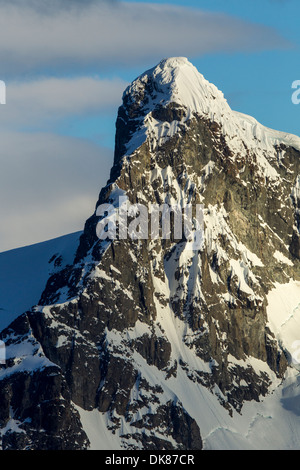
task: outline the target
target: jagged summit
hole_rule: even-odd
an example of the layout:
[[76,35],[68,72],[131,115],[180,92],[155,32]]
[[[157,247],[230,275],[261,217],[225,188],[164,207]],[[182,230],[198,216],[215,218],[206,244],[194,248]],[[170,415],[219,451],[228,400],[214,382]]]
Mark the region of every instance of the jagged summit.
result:
[[123,95],[123,105],[119,110],[117,125],[117,132],[116,147],[119,148],[118,129],[122,135],[121,141],[124,142],[123,154],[130,154],[148,138],[152,141],[153,148],[174,136],[182,125],[186,123],[196,114],[211,120],[220,121],[219,117],[230,114],[231,110],[222,92],[217,89],[213,84],[209,83],[185,57],[174,57],[172,58],[164,59],[156,66],[143,73],[128,86]]
[[252,117],[232,110],[228,104],[222,92],[207,80],[186,57],[173,57],[162,60],[159,64],[140,75],[128,86],[123,95],[123,105],[120,109],[117,122],[116,153],[116,162],[124,155],[129,155],[148,139],[152,150],[172,137],[196,115],[218,126],[218,131],[224,138],[226,144],[235,155],[241,158],[247,157],[249,153],[255,153],[261,174],[264,178],[278,179],[278,174],[270,165],[270,160],[277,158],[278,146],[288,146],[300,151],[300,137],[267,128]]
[[[186,119],[190,118],[193,112],[206,115],[213,117],[215,113],[229,113],[230,109],[225,99],[223,94],[217,87],[206,80],[199,72],[193,64],[189,62],[187,58],[181,57],[174,57],[163,60],[156,66],[145,72],[132,82],[124,92],[123,99],[128,98],[136,103],[143,104],[144,112],[151,112],[155,106],[159,105],[168,106],[171,102],[186,108]],[[143,95],[143,90],[148,92],[148,99],[145,103],[141,99]]]

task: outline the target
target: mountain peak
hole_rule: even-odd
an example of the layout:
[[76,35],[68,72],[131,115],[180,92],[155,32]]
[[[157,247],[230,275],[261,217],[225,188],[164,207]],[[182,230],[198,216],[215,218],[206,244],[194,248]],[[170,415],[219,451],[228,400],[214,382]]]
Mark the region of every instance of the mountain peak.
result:
[[188,59],[183,57],[173,57],[161,61],[153,70],[153,76],[158,84],[162,86],[167,85],[171,93],[170,99],[172,99],[178,103],[186,107],[191,111],[202,113],[209,112],[211,101],[218,100],[220,107],[220,104],[229,110],[229,108],[222,92],[214,85],[207,81],[204,77]]
[[185,57],[168,57],[170,58],[165,58],[160,61],[158,66],[157,66],[153,68],[157,68],[159,65],[161,68],[169,68],[173,69],[182,67],[187,66],[194,67],[192,63]]
[[262,177],[278,180],[278,173],[270,167],[270,161],[277,158],[278,149],[281,145],[300,149],[300,137],[267,128],[252,117],[232,110],[226,100],[223,93],[213,84],[208,81],[186,57],[172,57],[163,59],[159,64],[143,73],[128,86],[123,95],[123,105],[119,110],[117,125],[115,164],[125,155],[130,155],[147,140],[152,151],[178,133],[181,127],[189,124],[191,119],[197,117],[215,125],[218,134],[223,138],[231,152],[241,158],[248,158],[249,154],[256,155]]
[[214,85],[209,82],[198,72],[197,68],[184,57],[173,57],[163,59],[154,67],[148,70],[135,79],[126,89],[123,94],[123,106],[119,107],[117,122],[115,163],[118,163],[123,156],[131,154],[148,139],[152,142],[151,147],[153,149],[163,143],[177,133],[180,126],[184,125],[196,115],[201,116],[205,119],[221,123],[225,116],[230,116],[231,110],[222,92]]
[[129,96],[134,100],[139,102],[143,87],[147,93],[149,100],[146,104],[145,111],[152,109],[157,105],[167,105],[171,103],[175,103],[186,108],[189,118],[191,113],[206,114],[210,116],[218,111],[229,112],[230,110],[222,92],[214,85],[207,81],[197,68],[184,57],[170,57],[162,60],[159,64],[145,72],[132,82],[132,84],[124,91],[124,99]]

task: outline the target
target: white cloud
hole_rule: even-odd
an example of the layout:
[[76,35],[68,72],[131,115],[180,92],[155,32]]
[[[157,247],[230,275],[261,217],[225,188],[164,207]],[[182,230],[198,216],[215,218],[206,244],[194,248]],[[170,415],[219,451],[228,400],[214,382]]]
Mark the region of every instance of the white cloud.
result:
[[85,220],[93,213],[100,189],[106,184],[113,158],[111,150],[99,147],[85,140],[59,136],[52,134],[27,134],[8,132],[0,134],[1,147],[0,164],[1,168],[0,179],[0,251],[41,241],[78,230],[83,228]]
[[0,107],[0,126],[2,130],[6,128],[11,128],[15,129],[20,126],[48,125],[56,122],[57,120],[72,116],[80,116],[97,114],[112,113],[116,115],[118,106],[122,103],[122,95],[127,85],[126,81],[119,79],[112,79],[112,80],[89,77],[69,78],[44,78],[26,82],[10,82],[6,84],[7,92],[6,106]]
[[[99,146],[87,140],[61,136],[49,131],[59,131],[60,123],[66,123],[68,118],[90,116],[94,113],[113,119],[112,113],[116,116],[127,82],[119,79],[107,80],[87,77],[71,78],[45,78],[23,83],[8,83],[7,88],[7,104],[0,106],[0,168],[0,251],[37,242],[82,229],[85,221],[92,213],[101,188],[106,184],[113,159],[113,151]],[[17,129],[32,127],[33,132],[17,132]]]
[[[94,1],[84,2],[83,8],[80,1],[70,3],[77,8],[63,8],[61,1],[54,2],[54,7],[45,11],[45,2],[38,3],[40,7],[30,8],[26,2],[15,1],[11,3],[0,2],[0,43],[1,69],[6,78],[9,74],[26,73],[47,68],[69,71],[78,71],[85,67],[93,67],[101,71],[108,67],[153,63],[167,56],[180,56],[195,57],[204,53],[226,51],[255,51],[288,47],[289,43],[275,30],[261,24],[255,24],[221,13],[212,13],[194,9],[161,4]],[[34,5],[38,2],[30,1],[29,5]]]

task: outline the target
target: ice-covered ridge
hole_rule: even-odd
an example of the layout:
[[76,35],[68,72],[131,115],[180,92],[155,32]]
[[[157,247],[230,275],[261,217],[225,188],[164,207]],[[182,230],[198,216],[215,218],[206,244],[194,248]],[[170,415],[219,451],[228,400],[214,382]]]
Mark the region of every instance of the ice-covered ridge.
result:
[[283,144],[287,146],[294,147],[295,149],[300,151],[300,137],[295,135],[271,129],[261,124],[254,118],[248,115],[235,111],[231,111],[241,123],[249,135],[249,132],[257,142],[258,142],[264,147],[269,149],[271,146],[273,150],[274,145],[278,145]]
[[189,61],[183,57],[176,57],[163,60],[155,67],[145,72],[139,77],[125,90],[124,95],[138,96],[144,85],[150,81],[153,85],[155,92],[145,107],[145,110],[151,111],[156,104],[166,105],[170,103],[175,103],[184,107],[187,109],[187,115],[185,119],[191,118],[191,113],[205,114],[212,119],[215,114],[221,114],[230,113],[230,108],[222,92],[214,85],[207,81]]
[[[224,136],[229,147],[235,156],[246,157],[248,152],[255,153],[262,175],[271,179],[276,180],[279,176],[275,168],[271,166],[270,161],[278,156],[277,146],[281,144],[300,150],[300,137],[265,127],[254,118],[245,114],[231,110],[222,92],[214,85],[208,81],[204,77],[188,59],[183,57],[175,57],[162,60],[157,66],[147,71],[136,79],[125,91],[123,97],[139,106],[140,113],[142,121],[139,129],[132,137],[127,148],[127,154],[131,153],[148,138],[152,150],[169,139],[179,131],[181,126],[191,119],[195,114],[220,125],[220,131]],[[172,103],[184,109],[184,113],[179,119],[171,122],[161,121],[152,115],[152,111],[158,106],[167,106]]]
[[195,112],[201,114],[207,114],[212,120],[216,114],[225,114],[230,112],[230,108],[221,91],[217,87],[206,80],[203,75],[199,73],[197,69],[185,58],[170,58],[162,61],[153,71],[153,77],[158,85],[158,90],[166,96],[169,90],[169,98],[165,99],[167,103],[174,102],[187,108],[188,114],[188,118],[190,117],[189,113]]

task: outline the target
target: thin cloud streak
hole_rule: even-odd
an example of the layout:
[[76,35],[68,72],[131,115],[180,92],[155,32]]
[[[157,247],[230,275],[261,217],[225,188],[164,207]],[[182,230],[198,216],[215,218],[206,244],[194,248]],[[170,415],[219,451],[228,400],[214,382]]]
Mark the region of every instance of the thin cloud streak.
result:
[[[48,68],[64,71],[82,71],[82,67],[94,67],[103,71],[116,65],[125,67],[159,61],[163,57],[177,55],[192,57],[215,52],[249,52],[290,47],[292,45],[274,29],[260,24],[255,24],[221,13],[212,13],[194,9],[162,4],[90,1],[84,7],[67,9],[61,8],[61,2],[56,2],[58,7],[48,14],[42,13],[41,8],[31,8],[18,2],[10,4],[0,3],[0,50],[2,74],[6,75],[30,73]],[[81,5],[73,0],[72,5]]]
[[0,125],[1,129],[11,129],[15,130],[21,126],[29,127],[36,126],[39,128],[55,124],[60,120],[70,117],[116,114],[118,106],[122,103],[122,95],[128,83],[121,79],[102,79],[90,77],[80,77],[71,79],[51,77],[47,78],[39,79],[28,82],[17,82],[7,83],[7,103],[5,107],[0,107]]

